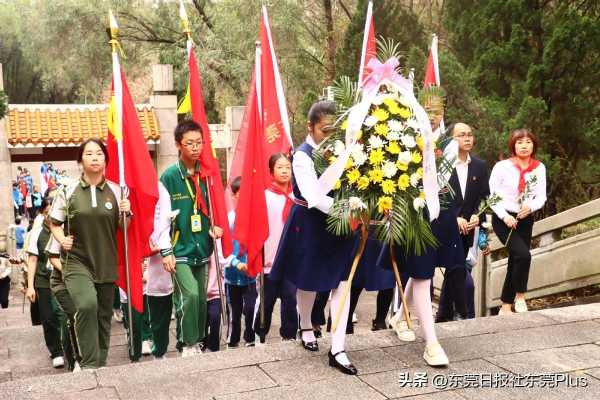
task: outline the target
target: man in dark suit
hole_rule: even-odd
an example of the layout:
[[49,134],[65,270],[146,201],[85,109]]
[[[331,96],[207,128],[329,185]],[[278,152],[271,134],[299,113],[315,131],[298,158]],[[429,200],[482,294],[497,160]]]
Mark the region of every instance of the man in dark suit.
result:
[[[481,223],[477,215],[480,203],[489,195],[488,175],[486,162],[470,154],[474,144],[474,139],[471,127],[463,123],[457,123],[449,127],[449,132],[458,144],[458,153],[449,182],[454,194],[453,207],[457,216],[457,221],[463,244],[465,259],[474,240],[474,230]],[[457,265],[446,269],[440,296],[440,301],[436,318],[436,322],[450,321],[456,318],[463,319],[473,317],[474,311],[473,290],[467,290],[467,286],[473,287],[473,281],[467,265]]]

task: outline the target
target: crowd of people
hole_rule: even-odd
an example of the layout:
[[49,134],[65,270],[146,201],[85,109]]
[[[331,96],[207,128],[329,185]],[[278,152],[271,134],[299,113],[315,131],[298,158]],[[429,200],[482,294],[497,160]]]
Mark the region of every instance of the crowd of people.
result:
[[[180,121],[173,134],[180,158],[161,174],[150,247],[153,253],[144,261],[144,313],[132,312],[133,346],[128,353],[133,362],[150,353],[157,359],[165,358],[169,344],[169,332],[173,310],[176,329],[176,347],[183,357],[221,349],[221,292],[225,297],[228,320],[227,348],[256,346],[256,338],[269,334],[275,302],[280,299],[281,326],[278,333],[283,341],[297,341],[306,351],[318,351],[323,329],[331,331],[331,347],[328,353],[329,365],[349,375],[358,373],[345,351],[345,335],[353,333],[352,316],[363,290],[378,292],[371,330],[393,328],[401,341],[414,341],[416,336],[410,320],[405,319],[403,307],[414,310],[425,342],[423,358],[431,366],[446,366],[450,362],[436,335],[434,323],[475,317],[471,272],[481,251],[487,252],[485,215],[479,213],[480,204],[492,194],[501,199],[493,204],[492,229],[509,250],[508,269],[502,293],[501,315],[527,311],[525,296],[531,261],[530,247],[534,213],[544,205],[546,179],[544,165],[534,158],[538,144],[536,136],[526,128],[511,131],[508,147],[511,156],[495,164],[489,177],[486,162],[472,154],[475,142],[473,129],[465,123],[452,124],[446,131],[456,150],[448,183],[454,198],[430,227],[438,243],[417,256],[397,247],[391,249],[370,237],[353,282],[347,280],[359,237],[336,236],[327,230],[327,217],[334,200],[330,197],[318,198],[317,179],[312,153],[333,130],[336,109],[334,103],[319,101],[309,110],[306,140],[291,155],[276,153],[269,160],[272,185],[265,191],[270,234],[264,246],[264,279],[258,281],[248,273],[247,257],[235,240],[231,256],[223,257],[220,241],[224,229],[235,229],[235,210],[229,213],[229,227],[211,226],[207,189],[202,179],[198,160],[204,144],[200,126],[191,120]],[[83,172],[80,179],[62,187],[49,189],[42,200],[26,246],[29,275],[26,297],[39,308],[44,337],[55,367],[67,364],[70,369],[95,369],[105,366],[110,342],[111,316],[120,303],[126,311],[127,293],[114,290],[117,271],[117,231],[131,208],[128,200],[121,200],[120,189],[104,178],[104,170],[109,161],[105,145],[97,139],[88,139],[80,146],[77,160]],[[433,271],[439,266],[446,270],[437,315],[433,317],[431,300]],[[406,304],[394,302],[395,279],[392,260],[399,264]],[[238,177],[229,184],[234,197],[245,183]],[[443,115],[431,112],[431,126],[438,130]],[[339,314],[338,328],[334,330],[330,319]],[[343,295],[348,285],[352,285],[348,302]],[[219,288],[219,275],[223,269],[224,288]],[[324,313],[329,301],[329,319]],[[386,319],[391,306],[393,316]]]

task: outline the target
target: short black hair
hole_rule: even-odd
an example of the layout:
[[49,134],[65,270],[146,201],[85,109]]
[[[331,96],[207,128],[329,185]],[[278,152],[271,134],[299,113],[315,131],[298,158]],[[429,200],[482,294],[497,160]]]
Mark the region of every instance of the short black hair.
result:
[[268,162],[270,172],[271,174],[274,172],[274,168],[276,163],[279,159],[284,158],[291,162],[289,155],[282,152],[277,152],[279,153],[274,153],[269,159],[269,164]]
[[96,138],[89,138],[82,142],[78,149],[77,156],[77,162],[80,163],[82,162],[82,159],[85,148],[89,143],[94,143],[98,145],[102,151],[104,155],[105,159],[105,164],[108,165],[109,159],[109,157],[107,149],[105,145],[100,139]]
[[230,184],[230,188],[232,192],[234,195],[237,194],[240,189],[241,183],[241,176],[237,176],[239,177],[234,178]]
[[16,217],[15,219],[15,223],[16,225],[20,225],[21,221],[21,218],[20,217]]
[[310,109],[308,113],[308,122],[313,126],[319,122],[324,117],[328,115],[336,115],[336,106],[334,102],[328,101],[318,101],[313,104]]
[[190,119],[186,119],[178,123],[175,129],[174,134],[174,138],[177,144],[181,142],[185,133],[192,131],[197,131],[203,134],[201,126],[194,121]]

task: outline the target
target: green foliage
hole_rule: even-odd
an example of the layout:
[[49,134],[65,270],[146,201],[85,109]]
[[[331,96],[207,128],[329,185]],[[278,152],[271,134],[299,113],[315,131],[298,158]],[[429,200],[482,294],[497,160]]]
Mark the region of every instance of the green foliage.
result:
[[3,93],[5,92],[0,90],[0,120],[3,119],[7,112],[8,104],[8,99],[5,93]]

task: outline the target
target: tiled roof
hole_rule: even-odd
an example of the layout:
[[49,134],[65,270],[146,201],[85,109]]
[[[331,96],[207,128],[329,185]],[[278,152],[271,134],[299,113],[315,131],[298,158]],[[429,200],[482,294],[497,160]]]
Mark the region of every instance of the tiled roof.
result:
[[[9,106],[6,124],[7,128],[7,138],[10,147],[17,147],[74,146],[91,137],[106,139],[107,131],[107,115],[108,105],[104,104],[96,105],[39,105],[35,104],[21,105],[14,104]],[[158,123],[152,107],[148,104],[137,105],[138,118],[144,133],[145,138],[148,143],[157,143],[160,139],[160,133]]]

